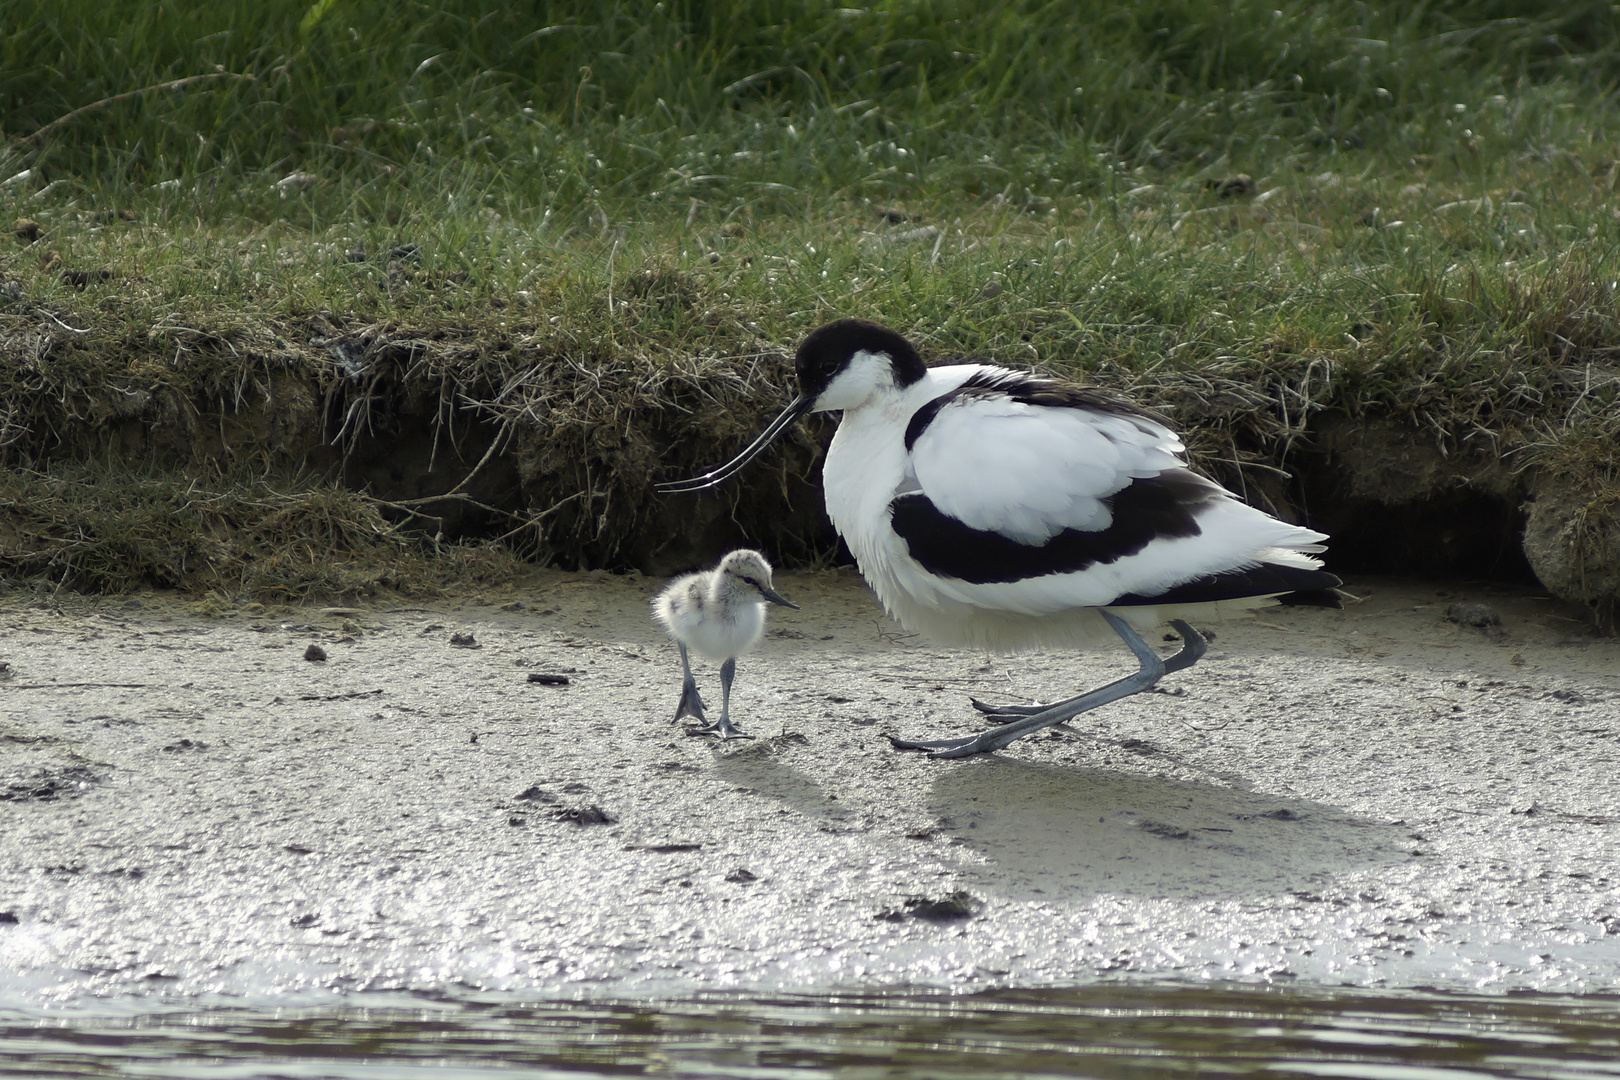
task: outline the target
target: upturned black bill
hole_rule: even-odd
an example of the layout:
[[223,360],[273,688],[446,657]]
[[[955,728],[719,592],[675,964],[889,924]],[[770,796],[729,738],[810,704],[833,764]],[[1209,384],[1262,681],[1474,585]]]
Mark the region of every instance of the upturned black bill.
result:
[[795,398],[777,418],[773,420],[757,438],[728,462],[700,475],[688,479],[657,484],[654,489],[664,494],[694,492],[717,486],[741,470],[782,436],[790,426],[811,410],[812,400],[801,394]]

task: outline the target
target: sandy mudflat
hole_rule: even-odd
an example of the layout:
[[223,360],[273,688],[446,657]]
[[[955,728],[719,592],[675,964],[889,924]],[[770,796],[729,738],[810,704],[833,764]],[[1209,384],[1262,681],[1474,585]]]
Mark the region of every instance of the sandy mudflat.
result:
[[[1590,637],[1568,610],[1525,593],[1375,580],[1349,583],[1365,600],[1340,612],[1276,609],[1220,626],[1205,662],[1165,681],[1176,693],[1137,696],[989,756],[947,763],[893,750],[883,735],[959,734],[979,726],[966,697],[1051,701],[1129,669],[1126,650],[1003,657],[937,649],[889,624],[852,572],[779,577],[803,612],[772,611],[773,634],[741,664],[733,715],[754,742],[686,738],[672,723],[680,664],[646,614],[656,580],[543,572],[521,591],[460,603],[201,618],[194,605],[168,600],[0,600],[0,951],[0,1005],[44,1004],[92,995],[247,996],[390,988],[615,996],[733,989],[1081,984],[1102,978],[1279,981],[1308,985],[1581,991],[1620,988],[1620,641]],[[1488,601],[1502,616],[1500,629],[1461,627],[1441,617],[1454,599]],[[530,673],[568,676],[566,687],[527,681]],[[717,706],[717,677],[705,667],[699,681]]]

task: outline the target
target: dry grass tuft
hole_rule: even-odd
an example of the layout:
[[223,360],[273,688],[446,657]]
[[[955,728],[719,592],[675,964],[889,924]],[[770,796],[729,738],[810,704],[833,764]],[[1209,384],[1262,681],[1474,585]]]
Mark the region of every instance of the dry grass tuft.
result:
[[0,470],[0,566],[8,576],[39,580],[83,592],[123,593],[145,588],[175,589],[265,601],[292,602],[373,597],[385,591],[411,595],[438,595],[448,588],[493,583],[509,578],[518,563],[507,551],[487,545],[439,545],[403,533],[383,518],[373,500],[329,486],[312,485],[286,490],[250,480],[214,488],[182,475],[147,475],[136,478],[115,470],[57,467],[46,471]]

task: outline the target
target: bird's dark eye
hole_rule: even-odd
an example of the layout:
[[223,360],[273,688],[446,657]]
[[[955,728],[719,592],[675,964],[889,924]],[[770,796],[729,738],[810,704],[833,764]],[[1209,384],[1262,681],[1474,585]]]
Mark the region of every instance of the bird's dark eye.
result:
[[745,575],[742,580],[751,586],[758,587],[758,583],[756,579]]

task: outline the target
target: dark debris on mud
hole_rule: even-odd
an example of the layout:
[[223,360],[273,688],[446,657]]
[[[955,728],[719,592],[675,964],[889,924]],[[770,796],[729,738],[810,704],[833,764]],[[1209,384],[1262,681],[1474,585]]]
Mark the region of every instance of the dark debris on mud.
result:
[[37,768],[8,775],[0,772],[0,802],[47,802],[80,796],[101,779],[85,766],[74,766]]

